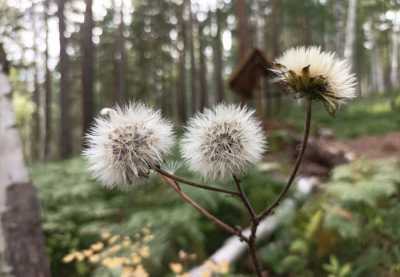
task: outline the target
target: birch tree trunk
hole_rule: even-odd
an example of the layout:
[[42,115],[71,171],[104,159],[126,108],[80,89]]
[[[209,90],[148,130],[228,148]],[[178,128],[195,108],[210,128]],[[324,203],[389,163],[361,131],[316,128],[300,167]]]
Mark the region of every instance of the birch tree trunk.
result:
[[335,0],[334,5],[335,28],[335,52],[341,57],[343,57],[343,51],[344,51],[343,47],[343,43],[345,36],[343,29],[344,31],[344,1],[342,0]]
[[353,68],[354,66],[354,45],[356,29],[356,16],[357,4],[357,0],[349,0],[348,13],[347,12],[346,32],[345,39],[344,52],[344,56],[348,61],[351,65]]
[[12,109],[11,98],[11,88],[7,78],[0,69],[0,180],[0,276],[5,277],[49,277],[50,273],[48,260],[45,253],[44,243],[44,239],[40,224],[40,209],[35,190],[30,181],[28,175],[23,159],[21,142],[16,127],[15,116]]

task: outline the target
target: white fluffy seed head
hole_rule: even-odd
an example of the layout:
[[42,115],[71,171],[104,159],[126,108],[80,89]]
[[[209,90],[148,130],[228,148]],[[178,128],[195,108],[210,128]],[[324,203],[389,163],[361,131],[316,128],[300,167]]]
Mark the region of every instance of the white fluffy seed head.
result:
[[160,111],[156,111],[143,104],[137,103],[132,103],[124,107],[116,107],[104,117],[101,116],[95,119],[95,123],[86,136],[88,147],[83,153],[87,158],[89,165],[89,169],[93,176],[107,187],[118,187],[122,188],[132,184],[138,183],[143,177],[147,177],[150,172],[150,165],[158,165],[162,160],[162,156],[167,153],[173,144],[174,140],[172,124],[168,121],[162,118]]
[[285,84],[290,90],[301,95],[322,101],[330,113],[334,115],[339,104],[344,103],[349,99],[356,97],[356,77],[351,71],[350,65],[344,60],[339,60],[333,52],[323,52],[320,47],[313,46],[311,47],[298,47],[289,49],[280,57],[275,61],[275,65],[273,71],[278,74],[278,80]]
[[233,174],[241,174],[249,165],[259,161],[262,157],[266,147],[266,139],[260,123],[253,115],[255,111],[251,111],[244,107],[220,104],[213,109],[208,109],[191,119],[182,140],[182,154],[192,170],[199,172],[202,176],[213,179],[218,179],[226,177]]

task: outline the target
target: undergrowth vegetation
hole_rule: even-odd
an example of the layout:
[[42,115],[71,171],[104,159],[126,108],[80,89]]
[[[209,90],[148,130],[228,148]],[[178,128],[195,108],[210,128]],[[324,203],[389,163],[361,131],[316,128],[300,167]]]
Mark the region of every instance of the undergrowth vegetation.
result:
[[[362,98],[353,101],[351,105],[343,106],[340,113],[333,117],[326,113],[322,105],[314,105],[313,120],[314,127],[331,129],[338,138],[353,138],[368,135],[379,135],[400,130],[400,115],[398,110],[392,110],[391,106],[390,99],[386,97],[376,97],[372,98]],[[303,111],[302,106],[294,106],[284,110],[281,112],[281,119],[286,121],[294,126],[298,130],[303,129],[302,122],[298,119],[303,117]],[[400,96],[397,100],[399,104],[396,106],[400,106]]]

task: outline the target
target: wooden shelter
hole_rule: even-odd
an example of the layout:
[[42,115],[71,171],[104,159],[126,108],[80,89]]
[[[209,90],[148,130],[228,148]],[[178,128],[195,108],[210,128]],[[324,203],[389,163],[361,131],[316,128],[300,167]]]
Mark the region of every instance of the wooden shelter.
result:
[[260,49],[255,48],[247,54],[247,56],[241,61],[234,71],[229,81],[229,85],[232,90],[240,96],[242,102],[246,102],[253,98],[255,99],[256,109],[258,115],[261,116],[263,115],[263,94],[268,93],[268,89],[264,86],[261,77],[265,78],[269,77],[271,73],[268,69],[273,65],[268,60]]

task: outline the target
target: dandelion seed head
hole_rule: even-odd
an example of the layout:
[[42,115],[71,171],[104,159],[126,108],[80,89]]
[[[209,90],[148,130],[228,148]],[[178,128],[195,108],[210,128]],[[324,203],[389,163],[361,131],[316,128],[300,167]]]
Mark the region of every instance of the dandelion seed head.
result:
[[185,134],[182,140],[182,154],[192,170],[197,171],[203,176],[208,178],[215,179],[223,178],[232,174],[239,174],[245,170],[247,166],[256,162],[261,159],[266,147],[266,140],[260,122],[255,119],[254,115],[254,111],[249,110],[245,107],[241,107],[234,105],[227,105],[221,104],[212,109],[208,109],[198,114],[190,121]]
[[348,100],[356,97],[356,77],[351,71],[351,67],[347,61],[338,59],[334,52],[323,52],[320,47],[313,46],[311,47],[298,47],[289,49],[280,57],[275,61],[273,70],[278,76],[278,81],[282,82],[289,90],[301,96],[304,96],[321,101],[325,106],[330,114],[334,115],[339,105],[344,103]]
[[140,182],[143,178],[148,176],[150,172],[150,166],[158,165],[162,160],[163,155],[166,154],[174,142],[174,138],[172,128],[172,124],[168,121],[162,118],[160,113],[143,104],[136,103],[132,103],[124,107],[118,107],[95,119],[95,123],[87,135],[88,148],[83,153],[87,158],[89,165],[89,169],[93,176],[99,180],[107,187],[113,187],[117,186],[121,188]]

